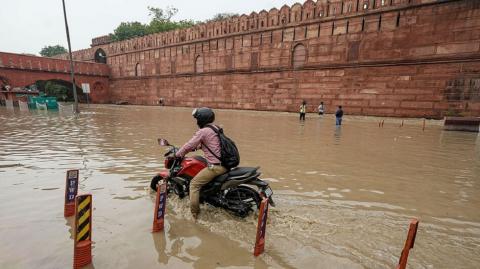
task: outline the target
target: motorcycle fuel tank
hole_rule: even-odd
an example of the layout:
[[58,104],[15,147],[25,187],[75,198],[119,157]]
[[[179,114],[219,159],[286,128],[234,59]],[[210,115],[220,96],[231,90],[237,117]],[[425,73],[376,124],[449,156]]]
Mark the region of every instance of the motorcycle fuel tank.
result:
[[179,171],[178,176],[186,175],[187,176],[191,178],[192,178],[197,174],[203,169],[207,167],[207,163],[201,159],[197,157],[196,158],[186,157],[182,162],[182,170]]

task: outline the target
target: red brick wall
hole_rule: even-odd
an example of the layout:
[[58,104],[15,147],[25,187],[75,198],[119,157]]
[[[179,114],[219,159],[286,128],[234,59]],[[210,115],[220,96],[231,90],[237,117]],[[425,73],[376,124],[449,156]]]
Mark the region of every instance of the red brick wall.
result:
[[115,79],[111,81],[112,92],[111,99],[117,101],[123,100],[133,104],[155,105],[160,98],[164,98],[166,105],[195,107],[206,106],[221,108],[285,111],[297,111],[300,103],[305,99],[308,103],[308,110],[313,112],[321,101],[325,102],[328,112],[333,112],[338,105],[343,105],[347,114],[440,118],[449,109],[466,110],[480,116],[480,101],[446,101],[445,93],[438,88],[457,80],[471,81],[471,77],[478,78],[478,74],[473,73],[469,76],[465,70],[480,70],[480,62],[455,64],[430,64],[381,67],[362,67],[315,70],[249,73],[239,74],[210,74],[194,76],[158,77],[131,79]]
[[[375,0],[356,1],[348,0],[319,1],[284,7],[247,15],[220,22],[198,25],[189,29],[156,34],[124,41],[101,45],[76,53],[81,59],[91,59],[95,50],[101,48],[106,50],[112,73],[112,92],[109,102],[124,100],[131,103],[153,105],[162,96],[169,105],[194,106],[207,105],[215,107],[268,110],[297,111],[300,101],[305,99],[311,104],[310,111],[321,101],[325,101],[331,112],[336,105],[343,104],[348,113],[372,115],[440,117],[448,111],[480,116],[480,2],[473,0],[445,1],[425,0]],[[195,60],[200,56],[204,67],[195,69]],[[306,59],[303,66],[291,56],[297,55]],[[306,52],[293,51],[302,44]],[[365,2],[369,8],[362,9]]]
[[[24,87],[32,84],[39,80],[59,80],[71,81],[70,74],[70,62],[65,60],[9,53],[0,52],[0,76],[12,87]],[[110,71],[108,66],[104,64],[99,64],[87,62],[75,62],[74,65],[76,83],[80,88],[82,83],[90,83],[92,101],[102,103],[110,99],[109,86],[109,79]]]

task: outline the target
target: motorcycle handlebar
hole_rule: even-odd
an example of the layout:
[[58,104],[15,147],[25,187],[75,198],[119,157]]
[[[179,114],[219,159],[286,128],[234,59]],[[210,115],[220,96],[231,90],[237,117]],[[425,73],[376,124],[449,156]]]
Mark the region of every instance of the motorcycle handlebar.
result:
[[163,155],[165,156],[163,157],[166,157],[173,153],[174,155],[178,150],[178,148],[174,147],[173,147]]

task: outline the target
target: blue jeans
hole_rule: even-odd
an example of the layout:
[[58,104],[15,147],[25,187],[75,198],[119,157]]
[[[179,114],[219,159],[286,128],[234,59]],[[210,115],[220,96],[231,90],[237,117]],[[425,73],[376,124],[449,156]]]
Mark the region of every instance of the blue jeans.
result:
[[342,121],[342,118],[340,117],[336,117],[336,125],[341,125]]

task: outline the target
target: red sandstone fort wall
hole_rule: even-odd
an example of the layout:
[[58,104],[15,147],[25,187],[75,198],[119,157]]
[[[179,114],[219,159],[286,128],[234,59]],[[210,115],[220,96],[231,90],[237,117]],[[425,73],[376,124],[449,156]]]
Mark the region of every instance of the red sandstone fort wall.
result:
[[480,115],[480,2],[472,0],[449,1],[401,0],[333,0],[329,2],[320,0],[260,12],[233,18],[228,20],[197,25],[188,29],[156,34],[110,44],[107,36],[94,39],[92,48],[74,53],[77,59],[92,60],[95,51],[101,47],[107,54],[112,76],[110,101],[127,101],[134,104],[154,105],[160,97],[165,99],[167,105],[190,106],[208,105],[214,107],[266,110],[297,111],[300,102],[305,99],[310,105],[311,112],[322,100],[332,112],[335,105],[345,105],[347,113],[386,116],[419,116],[440,117],[449,111]]
[[[10,53],[0,52],[0,78],[2,82],[14,88],[28,86],[40,80],[58,80],[71,81],[70,75],[71,71],[70,62],[65,60],[50,58]],[[110,99],[109,88],[109,80],[110,70],[107,65],[88,62],[74,62],[74,67],[76,83],[79,88],[83,82],[91,84],[91,97],[94,102],[102,103]]]

